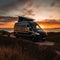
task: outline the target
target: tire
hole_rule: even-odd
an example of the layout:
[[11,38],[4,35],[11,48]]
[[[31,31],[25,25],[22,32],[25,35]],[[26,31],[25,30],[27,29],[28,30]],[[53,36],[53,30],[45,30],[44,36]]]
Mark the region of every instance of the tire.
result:
[[42,39],[42,43],[43,42],[47,39]]
[[16,38],[19,38],[19,36],[16,36]]
[[46,39],[46,37],[41,36],[41,40],[43,43]]
[[10,34],[8,34],[8,37],[10,37]]
[[37,42],[38,41],[37,36],[32,36],[32,40],[33,42]]

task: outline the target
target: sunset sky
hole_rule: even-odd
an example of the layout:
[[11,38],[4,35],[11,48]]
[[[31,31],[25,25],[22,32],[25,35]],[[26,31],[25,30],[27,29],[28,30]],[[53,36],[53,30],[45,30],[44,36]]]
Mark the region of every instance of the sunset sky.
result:
[[[41,22],[39,23],[41,25],[41,27],[43,27],[43,28],[51,28],[51,25],[53,28],[60,28],[60,0],[0,0],[0,16],[6,16],[7,17],[7,16],[11,16],[11,17],[18,17],[19,16],[29,17],[29,18],[32,18],[35,19],[36,21],[44,21],[45,20],[45,23],[44,22]],[[0,19],[0,28],[13,28],[14,27],[14,23],[17,21],[12,19],[7,19],[7,22],[6,19],[4,19],[4,18]],[[47,20],[49,21],[46,23]],[[53,23],[51,22],[52,19]],[[12,20],[11,22],[10,20]],[[46,20],[46,19],[48,19]],[[55,19],[55,20],[54,19]],[[3,21],[4,20],[4,21]]]

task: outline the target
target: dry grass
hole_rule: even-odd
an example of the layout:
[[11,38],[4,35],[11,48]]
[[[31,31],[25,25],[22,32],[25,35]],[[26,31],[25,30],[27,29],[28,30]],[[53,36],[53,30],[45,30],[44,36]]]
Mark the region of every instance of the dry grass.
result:
[[58,42],[60,43],[60,32],[51,32],[47,33],[47,41]]
[[[57,44],[56,46],[54,45],[54,46],[39,46],[40,45],[34,44],[34,42],[24,41],[25,39],[24,40],[20,38],[20,39],[17,39],[18,38],[4,37],[4,36],[0,36],[0,60],[60,60],[60,55],[57,52],[59,52],[60,51],[60,45]],[[59,40],[60,40],[59,36],[60,36],[60,33],[54,33],[52,34],[52,33],[48,33],[48,36],[47,36],[48,38],[47,38],[47,41],[60,42]],[[54,36],[54,37],[51,37]],[[56,36],[58,36],[56,37]],[[53,38],[55,38],[53,39]],[[57,40],[58,39],[58,41]],[[57,37],[58,37],[58,38]],[[55,40],[54,40],[55,39]]]

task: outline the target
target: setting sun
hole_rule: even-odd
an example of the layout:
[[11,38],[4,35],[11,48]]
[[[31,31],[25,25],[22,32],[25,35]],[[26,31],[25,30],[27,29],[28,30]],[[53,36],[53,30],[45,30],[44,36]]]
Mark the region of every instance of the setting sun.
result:
[[39,26],[43,29],[44,29],[44,26],[42,25]]

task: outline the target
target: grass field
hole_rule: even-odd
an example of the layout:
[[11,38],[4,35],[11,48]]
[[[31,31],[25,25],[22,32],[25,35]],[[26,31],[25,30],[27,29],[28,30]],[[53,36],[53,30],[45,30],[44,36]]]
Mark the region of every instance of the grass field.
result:
[[55,43],[55,45],[51,46],[46,45],[48,46],[42,45],[41,46],[36,44],[35,43],[35,42],[26,41],[25,39],[19,38],[19,39],[5,36],[0,35],[0,60],[60,60],[60,33],[56,33],[50,32],[51,33],[47,33],[47,37],[46,41],[56,42]]

